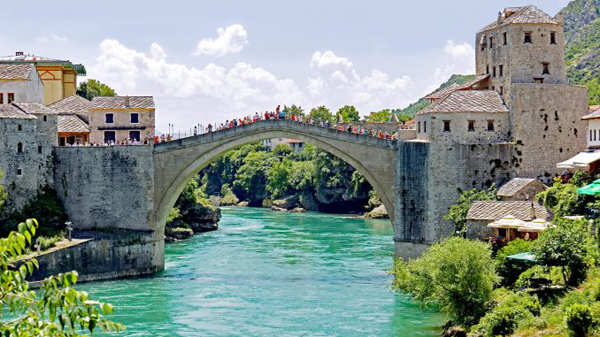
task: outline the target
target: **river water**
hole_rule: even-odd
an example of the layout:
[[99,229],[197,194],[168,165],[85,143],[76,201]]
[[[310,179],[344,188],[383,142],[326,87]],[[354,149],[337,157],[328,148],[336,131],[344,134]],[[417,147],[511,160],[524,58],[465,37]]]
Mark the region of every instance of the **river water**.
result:
[[111,318],[126,325],[126,336],[361,336],[439,336],[438,328],[443,318],[434,313],[423,311],[406,296],[396,293],[390,289],[391,277],[385,272],[392,267],[393,233],[389,221],[356,219],[348,217],[315,213],[296,214],[275,212],[269,210],[248,208],[225,208],[218,231],[198,235],[189,240],[166,245],[166,271],[151,277],[84,284],[79,287],[87,291],[96,299],[112,303],[115,307],[115,314]]

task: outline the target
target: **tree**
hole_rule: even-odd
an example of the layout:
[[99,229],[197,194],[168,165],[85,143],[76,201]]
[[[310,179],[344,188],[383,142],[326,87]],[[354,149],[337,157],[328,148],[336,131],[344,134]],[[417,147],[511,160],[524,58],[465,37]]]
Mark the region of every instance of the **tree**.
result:
[[309,114],[311,118],[312,118],[317,121],[325,121],[329,120],[331,123],[335,123],[335,119],[329,109],[324,106],[320,106],[312,109]]
[[292,165],[291,161],[285,158],[282,162],[277,162],[269,169],[267,181],[267,189],[271,194],[272,198],[276,199],[285,196],[290,192],[291,188],[289,181],[289,177]]
[[391,116],[391,112],[390,109],[385,109],[375,112],[371,112],[367,117],[366,115],[366,120],[369,122],[388,122]]
[[478,241],[469,240],[457,237],[452,237],[440,243],[434,244],[419,258],[407,262],[396,260],[394,286],[412,295],[418,300],[427,303],[437,305],[457,322],[466,326],[470,326],[478,322],[487,310],[486,305],[490,300],[494,286],[498,281],[489,245]]
[[586,263],[589,241],[593,240],[584,220],[572,220],[555,218],[554,224],[541,234],[536,243],[534,250],[536,256],[542,265],[553,267],[560,267],[562,270],[563,278],[566,284],[572,286],[578,285],[585,277],[587,268]]
[[290,106],[284,106],[283,111],[287,114],[285,115],[289,115],[293,114],[297,116],[300,115],[304,116],[303,108],[302,110],[301,106],[292,105]]
[[89,79],[88,81],[80,83],[80,84],[77,90],[77,95],[91,100],[95,97],[100,96],[115,96],[116,92],[108,86],[98,81],[93,79]]
[[[557,179],[551,187],[540,193],[535,197],[547,207],[552,209],[555,216],[559,217],[583,214],[585,205],[586,198],[578,195],[577,192],[577,185],[571,183],[563,184]],[[574,182],[578,183],[579,179],[575,179]]]
[[344,122],[358,122],[360,119],[360,115],[358,111],[354,106],[346,105],[338,110],[336,114],[336,120],[339,120],[340,114],[342,117]]
[[475,189],[464,191],[459,190],[460,195],[456,202],[450,207],[448,214],[444,216],[445,220],[453,222],[455,227],[455,233],[463,236],[466,232],[466,219],[469,208],[474,201],[497,200],[496,193],[497,191],[495,186],[493,186],[486,190],[481,190]]
[[[110,304],[98,302],[91,299],[86,292],[78,291],[73,287],[77,283],[78,275],[75,271],[50,277],[42,281],[40,288],[36,291],[31,290],[26,279],[39,266],[36,259],[19,260],[26,249],[30,247],[38,225],[36,220],[31,219],[18,225],[18,231],[10,233],[7,238],[0,239],[0,305],[3,309],[4,318],[0,323],[0,335],[7,336],[81,336],[82,330],[86,330],[92,333],[98,328],[107,331],[119,331],[123,329],[122,325],[107,320],[104,315],[111,314],[113,309]],[[16,260],[18,268],[12,267]]]
[[268,172],[273,164],[273,158],[271,154],[264,152],[250,152],[244,159],[243,164],[236,173],[233,188],[235,195],[239,196],[242,200],[248,200],[250,205],[260,205],[267,195],[266,189]]

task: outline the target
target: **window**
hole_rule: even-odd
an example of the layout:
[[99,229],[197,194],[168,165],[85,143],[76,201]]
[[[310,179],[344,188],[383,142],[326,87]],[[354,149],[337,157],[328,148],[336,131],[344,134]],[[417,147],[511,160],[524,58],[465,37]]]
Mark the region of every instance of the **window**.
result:
[[43,117],[43,121],[46,122],[47,122],[47,115],[44,115]]
[[475,130],[475,121],[473,120],[469,120],[468,123],[468,131],[470,132],[474,132]]
[[487,40],[486,36],[482,36],[481,41],[481,51],[484,51],[486,49],[487,45]]
[[114,123],[114,114],[110,113],[106,113],[108,114],[105,114],[105,121],[107,124],[111,124]]
[[589,140],[592,141],[593,140],[592,136],[592,132],[594,131],[590,130],[589,131],[589,135],[590,133]]
[[488,74],[490,74],[489,65],[487,65],[486,68],[486,74],[490,75]]
[[526,44],[528,44],[532,43],[532,32],[525,32],[524,35],[524,43]]
[[15,98],[14,97],[14,93],[8,93],[7,96],[7,100],[9,104],[13,102]]
[[3,93],[0,93],[0,104],[4,104],[4,98]]
[[138,141],[139,142],[141,137],[140,136],[140,131],[130,131],[129,134],[129,138],[132,140]]
[[421,133],[421,123],[420,120],[417,124],[417,133]]
[[20,141],[17,145],[17,152],[19,153],[23,153],[23,145]]
[[504,32],[503,35],[503,45],[507,45],[507,32]]
[[541,84],[545,83],[544,82],[544,78],[534,78],[534,83]]
[[550,44],[557,44],[556,39],[556,32],[551,32],[550,35]]
[[17,175],[20,176],[22,175],[22,170],[23,169],[19,168],[17,170]]
[[500,65],[498,66],[499,70],[499,77],[503,77],[503,65]]
[[488,120],[487,123],[487,131],[494,131],[494,120]]
[[542,62],[543,68],[542,75],[550,75],[550,69],[549,71],[550,64],[546,62],[544,62],[543,64]]
[[492,86],[492,91],[495,91],[496,90],[495,86]]
[[503,95],[503,86],[499,86],[499,91],[500,95]]
[[423,124],[423,132],[426,133],[427,133],[427,121],[424,121]]
[[444,120],[443,123],[443,131],[445,132],[449,132],[451,131],[450,126],[450,121],[448,120]]
[[494,48],[494,38],[492,37],[489,38],[490,44],[490,49]]
[[597,137],[596,129],[594,129],[594,135],[593,140],[596,141],[597,140],[596,135]]
[[40,155],[43,151],[42,150],[42,146],[38,146],[38,152]]
[[104,134],[104,143],[106,143],[108,144],[116,142],[115,131],[105,131]]
[[131,113],[130,117],[131,123],[135,123],[135,124],[139,123],[139,114],[137,113]]
[[492,75],[495,79],[496,75],[496,67],[495,66],[491,69],[494,69],[492,71],[493,75]]
[[18,123],[17,128],[18,131],[22,131],[22,129],[23,129],[21,124],[19,124]]

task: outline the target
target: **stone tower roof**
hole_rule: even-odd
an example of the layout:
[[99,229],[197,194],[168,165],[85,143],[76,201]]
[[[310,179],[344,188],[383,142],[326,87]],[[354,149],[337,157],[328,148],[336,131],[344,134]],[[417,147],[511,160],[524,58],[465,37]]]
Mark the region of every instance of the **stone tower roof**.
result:
[[91,101],[78,95],[72,95],[49,105],[47,106],[61,113],[79,113],[86,112],[91,106]]
[[488,25],[481,30],[481,32],[491,30],[505,25],[514,24],[553,24],[560,25],[561,22],[541,10],[535,6],[531,5],[530,6],[506,8],[499,14],[499,19]]
[[12,104],[0,104],[0,119],[4,118],[15,119],[37,119],[34,115],[28,114],[24,112],[14,105]]
[[24,112],[30,114],[56,115],[58,113],[57,111],[46,106],[40,103],[13,103],[13,104]]
[[59,115],[57,123],[58,132],[67,133],[89,133],[90,131],[88,124],[84,121],[77,115]]
[[112,97],[93,97],[92,104],[91,108],[96,109],[111,109],[118,108],[116,109],[136,108],[155,108],[153,96],[116,96]]
[[498,190],[497,195],[501,197],[512,197],[531,184],[538,184],[541,191],[546,188],[543,184],[536,179],[524,178],[514,178],[505,184]]
[[444,98],[430,105],[419,112],[417,114],[436,113],[462,113],[467,112],[502,113],[509,111],[502,98],[496,91],[488,90],[458,90],[449,94]]
[[0,64],[0,80],[28,80],[30,76],[31,72],[34,66],[30,64]]

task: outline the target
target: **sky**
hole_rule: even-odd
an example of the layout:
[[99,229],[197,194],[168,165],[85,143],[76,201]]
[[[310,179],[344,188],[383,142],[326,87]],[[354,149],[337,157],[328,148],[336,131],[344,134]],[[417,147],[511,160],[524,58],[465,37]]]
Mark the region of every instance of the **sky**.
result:
[[88,75],[78,80],[96,79],[112,87],[121,95],[153,95],[156,103],[157,129],[165,132],[171,123],[175,130],[185,130],[199,123],[206,124],[274,109],[276,105],[301,105],[306,111],[323,104],[334,111],[345,105],[355,105],[362,115],[386,108],[403,108],[437,87],[455,73],[466,74],[474,72],[474,41],[476,31],[496,19],[498,11],[505,7],[532,4],[554,16],[569,0],[529,0],[525,2],[509,0],[400,1],[312,0],[295,1],[267,0],[239,1],[226,0],[214,1],[122,1],[104,0],[100,2],[63,0],[59,2],[27,1],[27,6],[17,1],[3,3],[0,17],[4,28],[0,34],[0,55],[12,55],[17,51],[43,56],[70,60],[85,65]]

